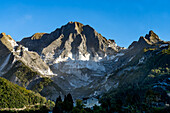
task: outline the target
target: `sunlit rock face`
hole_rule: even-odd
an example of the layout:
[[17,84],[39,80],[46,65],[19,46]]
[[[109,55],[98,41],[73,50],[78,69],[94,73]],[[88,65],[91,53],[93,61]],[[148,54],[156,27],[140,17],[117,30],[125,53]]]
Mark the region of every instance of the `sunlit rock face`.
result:
[[12,66],[15,62],[16,61],[20,61],[22,62],[34,71],[38,72],[44,75],[53,75],[53,74],[48,65],[45,63],[43,61],[37,53],[32,51],[28,51],[28,48],[25,47],[21,45],[18,45],[15,41],[10,35],[6,35],[5,33],[1,33],[0,36],[0,70],[1,74],[2,74],[8,71]]
[[[72,91],[78,90],[80,87],[82,91],[86,89],[81,87],[87,87],[91,86],[92,90],[96,86],[92,84],[97,84],[97,82],[106,77],[104,76],[107,72],[108,69],[109,71],[108,65],[105,65],[105,61],[113,60],[116,56],[121,56],[125,53],[121,53],[117,54],[119,51],[123,49],[116,44],[114,40],[108,40],[100,34],[96,32],[93,28],[88,25],[84,25],[78,22],[70,22],[65,25],[49,34],[45,33],[37,33],[30,37],[26,38],[23,39],[19,44],[20,44],[28,48],[28,50],[37,52],[40,55],[44,62],[48,64],[53,72],[55,76],[53,76],[54,81],[63,89],[64,89],[69,92]],[[77,94],[81,96],[81,93]]]
[[[15,40],[9,35],[4,34],[6,33],[1,33],[0,36],[0,76],[1,76],[11,81],[12,82],[24,87],[30,90],[34,88],[29,86],[34,86],[40,82],[42,78],[47,77],[54,75],[50,68],[41,58],[37,53],[33,51],[29,51],[28,48],[27,48],[22,45],[17,44]],[[56,94],[60,94],[61,90],[59,90],[54,93]],[[28,74],[27,75],[23,75],[24,71]],[[21,65],[26,67],[21,69]],[[43,89],[43,90],[47,90],[48,87],[44,88]],[[33,76],[33,73],[37,73],[35,74]],[[51,86],[52,88],[54,87],[52,86]],[[30,78],[32,79],[29,79]],[[56,88],[56,85],[55,86]]]
[[[37,33],[29,37],[23,39],[19,44],[20,44],[28,48],[28,50],[36,52],[40,55],[42,59],[50,68],[53,71],[54,75],[51,79],[53,79],[56,84],[62,89],[67,92],[71,92],[74,97],[79,97],[97,95],[109,90],[110,88],[117,87],[119,83],[117,79],[111,80],[109,76],[111,73],[125,66],[135,60],[139,60],[140,64],[145,60],[140,57],[135,57],[141,53],[142,49],[149,46],[161,41],[157,35],[151,30],[145,37],[141,37],[138,41],[131,44],[127,50],[121,47],[117,46],[114,40],[108,40],[100,34],[96,32],[93,28],[88,25],[84,25],[78,22],[70,22],[65,25],[48,34],[49,33]],[[126,69],[137,68],[133,66]]]
[[49,34],[45,33],[37,33],[30,37],[26,38],[25,38],[19,43],[27,47],[32,51],[35,51],[41,55],[44,60],[48,63],[56,63],[65,61],[70,59],[71,60],[78,60],[87,61],[91,60],[94,61],[98,61],[108,56],[112,55],[116,52],[117,52],[122,48],[118,46],[117,46],[114,40],[108,40],[98,33],[91,27],[88,25],[84,25],[80,23],[76,22],[69,22],[69,23],[63,26],[59,29],[57,29],[53,32]]
[[[95,96],[100,95],[110,90],[110,89],[117,88],[121,82],[119,78],[122,75],[126,75],[128,71],[133,72],[132,70],[137,70],[139,66],[144,65],[147,58],[148,57],[144,56],[143,49],[147,47],[151,47],[157,44],[161,47],[168,46],[164,44],[164,43],[152,30],[144,37],[140,37],[138,41],[133,42],[127,49],[117,46],[114,40],[108,40],[100,34],[96,32],[93,28],[88,25],[84,25],[78,22],[70,22],[65,25],[61,27],[50,33],[36,33],[30,37],[25,38],[17,43],[13,40],[10,36],[3,33],[1,34],[0,49],[0,74],[2,75],[9,70],[16,61],[21,61],[30,68],[34,71],[53,80],[53,85],[46,86],[40,93],[43,94],[48,98],[55,100],[58,95],[63,95],[68,93],[72,94],[74,99],[79,98],[90,96]],[[31,84],[31,86],[35,85],[39,79],[35,78]],[[10,80],[13,81],[19,80],[16,77],[15,80]]]

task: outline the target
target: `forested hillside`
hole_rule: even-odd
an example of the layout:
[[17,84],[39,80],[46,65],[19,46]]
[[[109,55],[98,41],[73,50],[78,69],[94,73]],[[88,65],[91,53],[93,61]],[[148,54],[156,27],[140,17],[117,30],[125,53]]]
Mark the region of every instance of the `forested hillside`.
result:
[[[170,55],[170,46],[166,46],[168,47],[160,48],[145,48],[144,50],[144,54],[148,56],[148,58],[144,64],[144,65],[139,66],[141,67],[136,70],[130,71],[125,74],[120,76],[120,80],[121,82],[118,88],[111,91],[107,93],[101,98],[102,106],[107,112],[111,112],[115,111],[120,112],[144,112],[142,111],[151,112],[168,112],[170,109],[169,107],[170,103],[170,95],[169,97],[170,91],[170,59],[169,61]],[[129,78],[133,78],[133,80],[131,79]]]
[[18,86],[18,85],[11,82],[1,77],[0,78],[0,108],[21,108],[25,106],[26,105],[31,105],[35,104],[40,103],[42,104],[46,102],[46,98],[44,97],[43,97],[37,93],[37,94],[29,90],[26,90],[25,88]]

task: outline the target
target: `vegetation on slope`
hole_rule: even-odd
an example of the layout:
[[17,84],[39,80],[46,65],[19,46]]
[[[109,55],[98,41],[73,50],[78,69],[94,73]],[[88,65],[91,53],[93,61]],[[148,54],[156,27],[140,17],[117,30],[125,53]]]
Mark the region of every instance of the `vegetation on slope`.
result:
[[[16,82],[19,85],[26,88],[26,87],[30,85],[30,83],[31,83],[31,87],[29,87],[29,89],[37,93],[40,93],[41,95],[46,97],[46,96],[50,95],[50,91],[46,93],[41,93],[41,91],[45,88],[49,86],[53,86],[56,90],[63,92],[61,88],[56,84],[48,77],[46,77],[36,72],[35,72],[32,70],[30,68],[20,61],[17,61],[13,66],[3,77],[9,80],[13,80],[14,78],[12,77],[16,77],[18,78]],[[33,85],[31,82],[34,82]]]
[[170,55],[169,53],[170,47],[166,47],[164,48],[156,48],[154,49],[150,48],[146,48],[144,49],[144,53],[147,57],[147,59],[144,63],[134,70],[128,71],[120,76],[120,81],[118,89],[114,89],[108,93],[104,95],[102,99],[100,101],[102,102],[102,106],[106,111],[107,112],[116,112],[114,111],[121,112],[168,112],[170,109],[170,97],[169,98],[168,94],[170,91],[170,59],[169,61]]
[[37,75],[41,75],[39,74],[38,73],[33,71],[27,66],[23,63],[19,61],[15,62],[15,63],[11,69],[4,75],[5,78],[10,79],[10,77],[14,76],[18,77],[18,78],[20,81],[23,87],[26,87],[30,80],[31,80],[37,76]]
[[47,77],[43,77],[42,79],[41,77],[41,81],[33,86],[32,90],[35,92],[41,92],[43,88],[51,84],[52,82],[52,80],[51,79]]
[[45,103],[46,101],[46,99],[38,94],[36,94],[33,92],[17,85],[1,77],[0,78],[0,108],[21,108],[25,106],[26,105],[32,105],[38,103]]

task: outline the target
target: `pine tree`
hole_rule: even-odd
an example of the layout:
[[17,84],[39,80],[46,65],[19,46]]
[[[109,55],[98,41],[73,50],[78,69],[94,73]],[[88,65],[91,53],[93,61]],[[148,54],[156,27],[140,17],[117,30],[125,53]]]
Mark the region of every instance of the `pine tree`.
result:
[[73,103],[73,100],[71,95],[70,92],[67,96],[67,100],[72,103]]
[[66,96],[65,94],[64,99],[63,103],[60,95],[56,100],[56,103],[54,109],[53,108],[53,113],[63,113],[63,111],[67,112],[71,112],[73,108],[73,100],[71,94],[70,93]]
[[57,102],[62,102],[61,96],[59,96],[56,101]]
[[70,92],[67,96],[68,106],[68,111],[71,111],[73,108],[73,100],[71,95]]
[[63,108],[63,110],[68,111],[69,111],[68,108],[69,110],[69,106],[66,94],[64,97]]
[[54,108],[53,109],[53,113],[63,113],[63,103],[60,95],[56,100],[56,103]]

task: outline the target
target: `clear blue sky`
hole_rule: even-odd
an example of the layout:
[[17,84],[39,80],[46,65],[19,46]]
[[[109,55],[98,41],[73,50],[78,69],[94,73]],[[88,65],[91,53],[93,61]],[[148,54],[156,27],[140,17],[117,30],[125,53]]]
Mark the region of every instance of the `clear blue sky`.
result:
[[161,39],[168,41],[170,38],[170,0],[0,0],[0,32],[5,32],[13,37],[16,41],[20,41],[23,37],[27,37],[32,35],[37,32],[45,32],[49,33],[60,27],[70,21],[76,21],[80,22],[84,24],[88,24],[91,26],[108,39],[114,39],[118,45],[128,47],[131,42],[138,39],[141,36],[145,36],[145,34],[152,30],[158,34]]

